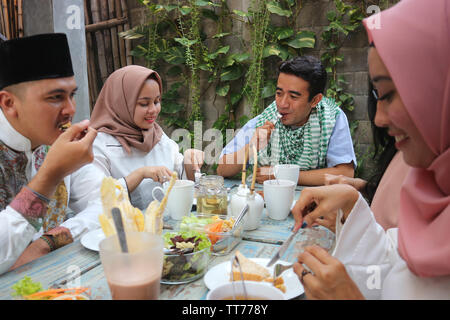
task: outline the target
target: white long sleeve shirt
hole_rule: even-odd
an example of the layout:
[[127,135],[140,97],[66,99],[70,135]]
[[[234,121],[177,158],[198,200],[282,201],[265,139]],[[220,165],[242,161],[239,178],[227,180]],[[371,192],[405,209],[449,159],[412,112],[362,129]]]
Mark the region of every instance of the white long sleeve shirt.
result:
[[[125,185],[124,178],[137,169],[146,166],[164,166],[173,171],[177,172],[179,177],[186,178],[183,168],[183,156],[179,151],[179,146],[164,133],[158,143],[147,153],[131,147],[132,153],[128,154],[119,142],[114,136],[101,132],[99,132],[94,142],[94,164],[107,176],[111,176]],[[133,206],[137,207],[141,210],[145,210],[150,202],[153,200],[152,193],[153,188],[157,186],[161,186],[160,182],[156,182],[150,179],[144,179],[134,191],[130,193],[130,199]]]
[[[78,239],[85,233],[89,231],[100,227],[98,216],[102,211],[102,207],[100,197],[100,188],[102,180],[104,176],[94,165],[90,164],[83,167],[71,175],[64,178],[65,183],[68,195],[68,207],[74,212],[74,216],[66,220],[60,225],[69,229],[74,240]],[[37,239],[42,235],[43,230],[38,231],[18,212],[8,205],[5,209],[0,212],[0,274],[6,272],[14,263],[32,241]],[[0,140],[6,145],[15,151],[24,152],[27,158],[26,173],[27,181],[30,181],[36,172],[33,165],[35,160],[32,153],[30,141],[15,130],[8,122],[0,110]]]
[[345,265],[347,271],[365,297],[369,299],[450,299],[450,276],[427,278],[418,277],[409,270],[406,263],[398,253],[398,228],[393,228],[386,231],[377,223],[365,200],[360,195],[358,200],[344,224],[341,224],[342,212],[338,215],[336,222],[336,244],[333,255]]

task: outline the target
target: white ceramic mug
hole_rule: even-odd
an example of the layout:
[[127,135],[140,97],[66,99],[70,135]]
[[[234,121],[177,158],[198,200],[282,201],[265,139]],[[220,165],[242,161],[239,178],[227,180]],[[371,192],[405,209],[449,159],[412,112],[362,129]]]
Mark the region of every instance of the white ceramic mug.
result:
[[294,197],[294,192],[296,185],[293,181],[287,180],[266,180],[263,187],[264,189],[264,200],[266,204],[266,209],[270,218],[276,220],[282,220],[286,219],[290,212]]
[[274,166],[274,175],[276,179],[280,179],[293,181],[297,185],[299,177],[300,171],[300,167],[299,165],[291,164],[279,164]]
[[[171,218],[175,220],[180,220],[191,212],[194,196],[194,182],[190,180],[177,180],[171,190],[168,199],[166,209]],[[169,184],[165,184],[164,189],[160,187],[155,187],[152,191],[153,198],[158,199],[161,197],[155,197],[155,191],[158,190],[163,191],[164,195],[167,190]]]

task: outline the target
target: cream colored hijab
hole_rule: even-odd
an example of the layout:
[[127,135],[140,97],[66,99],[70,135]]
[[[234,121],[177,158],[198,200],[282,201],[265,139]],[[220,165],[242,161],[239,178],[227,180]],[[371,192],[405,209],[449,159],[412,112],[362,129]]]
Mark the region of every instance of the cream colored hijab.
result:
[[117,70],[110,75],[106,81],[100,93],[91,116],[91,126],[100,132],[104,132],[113,136],[119,141],[129,155],[131,151],[130,145],[144,152],[149,152],[160,140],[163,133],[162,129],[156,122],[150,130],[143,130],[136,125],[133,119],[138,97],[142,87],[146,80],[152,75],[158,83],[160,88],[160,92],[162,92],[162,83],[158,73],[150,69],[140,66],[134,65],[130,65]]
[[378,14],[380,28],[370,28],[372,23],[365,20],[369,41],[373,41],[395,84],[409,115],[430,148],[437,156],[429,168],[411,168],[402,187],[400,198],[399,231],[399,252],[411,271],[420,277],[433,277],[450,275],[450,121],[450,0],[403,0],[393,7]]

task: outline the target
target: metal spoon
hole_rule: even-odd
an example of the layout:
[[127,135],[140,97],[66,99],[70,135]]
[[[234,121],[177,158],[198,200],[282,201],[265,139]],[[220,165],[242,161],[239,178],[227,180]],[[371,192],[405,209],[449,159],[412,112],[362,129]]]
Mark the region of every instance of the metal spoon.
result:
[[238,264],[237,265],[239,269],[241,281],[244,293],[244,300],[248,300],[248,296],[247,291],[245,285],[242,269],[240,264],[239,260],[236,255],[233,255],[232,259],[231,260],[231,275],[233,296],[233,300],[236,300],[235,287],[235,283],[233,269],[234,264]]
[[112,215],[113,219],[117,232],[122,252],[127,253],[128,251],[128,247],[124,228],[121,214],[120,209],[116,207],[113,207],[111,213],[112,211]]

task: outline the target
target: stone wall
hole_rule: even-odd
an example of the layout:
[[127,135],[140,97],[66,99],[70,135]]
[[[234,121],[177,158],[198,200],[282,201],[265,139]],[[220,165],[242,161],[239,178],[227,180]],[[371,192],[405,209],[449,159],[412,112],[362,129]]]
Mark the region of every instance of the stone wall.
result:
[[[350,122],[358,120],[358,127],[354,133],[355,149],[357,160],[364,163],[361,176],[366,178],[369,174],[373,165],[370,158],[370,146],[372,142],[372,135],[367,113],[368,72],[367,67],[367,36],[362,26],[358,31],[347,38],[340,52],[344,55],[344,60],[338,67],[338,73],[345,76],[348,92],[354,95],[355,103],[355,108],[352,112],[344,110]],[[298,18],[299,30],[310,30],[316,32],[316,45],[314,49],[306,50],[305,53],[319,57],[323,52],[323,46],[320,36],[324,26],[329,25],[326,16],[327,12],[334,9],[333,0],[302,0],[303,7]],[[204,129],[210,128],[219,115],[223,112],[224,103],[222,97],[216,97],[214,104],[213,102],[215,96],[214,87],[206,92],[202,101],[202,108],[205,116]],[[145,10],[138,0],[127,0],[132,27],[145,22]],[[247,11],[249,0],[227,0],[230,10],[234,9]],[[245,39],[248,38],[248,32],[243,24],[233,22],[233,33]],[[243,114],[250,115],[249,109],[243,101],[237,111],[237,118]],[[234,46],[239,43],[237,39],[229,37]],[[163,80],[170,83],[171,79],[163,76]],[[171,128],[164,128],[170,136]],[[143,64],[143,61],[134,60],[136,64]]]

